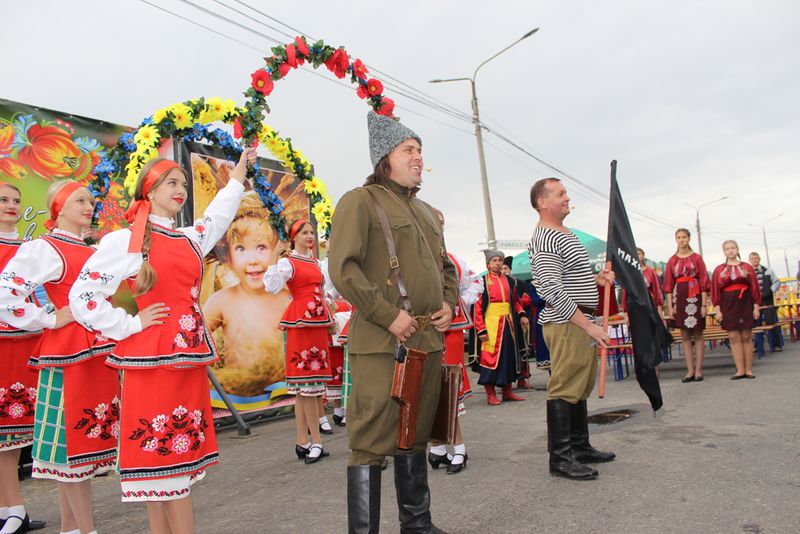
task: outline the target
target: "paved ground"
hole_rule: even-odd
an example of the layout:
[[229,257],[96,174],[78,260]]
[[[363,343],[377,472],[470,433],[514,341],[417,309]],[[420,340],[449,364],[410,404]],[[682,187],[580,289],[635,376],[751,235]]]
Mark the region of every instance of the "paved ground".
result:
[[[549,476],[547,466],[544,392],[526,391],[527,401],[489,408],[481,391],[469,400],[463,423],[469,455],[469,467],[458,476],[447,476],[442,470],[430,471],[434,519],[439,527],[454,533],[800,533],[800,348],[799,344],[755,363],[756,380],[729,381],[733,369],[727,349],[719,349],[708,357],[704,383],[680,384],[684,364],[675,360],[663,366],[662,385],[666,402],[663,415],[655,419],[633,378],[609,384],[606,399],[590,398],[590,413],[629,407],[641,412],[623,423],[592,427],[594,445],[617,452],[617,461],[599,467],[601,478],[590,482],[574,482]],[[242,439],[229,430],[218,437],[222,461],[193,491],[199,532],[346,533],[345,470],[348,442],[343,428],[324,442],[332,456],[311,467],[297,461],[293,452],[293,420],[285,419],[255,426],[255,436]],[[118,480],[111,476],[94,481],[97,527],[101,534],[147,532],[146,514],[142,504],[120,504]],[[53,527],[44,532],[57,532],[58,512],[54,483],[27,480],[23,487],[27,504],[35,517],[47,520]],[[399,532],[391,466],[383,478],[382,532]],[[537,376],[536,385],[544,385],[545,376]]]

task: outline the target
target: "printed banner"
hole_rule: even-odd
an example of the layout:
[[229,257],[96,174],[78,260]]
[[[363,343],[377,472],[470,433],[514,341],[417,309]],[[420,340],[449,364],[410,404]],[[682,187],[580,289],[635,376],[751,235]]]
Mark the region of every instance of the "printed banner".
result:
[[[22,200],[22,216],[17,226],[21,237],[36,237],[44,232],[43,224],[49,217],[46,205],[47,190],[54,181],[72,179],[87,185],[93,178],[91,171],[100,160],[102,152],[116,143],[120,135],[131,128],[124,126],[21,103],[0,99],[0,180],[14,184],[20,189]],[[113,183],[109,195],[105,200],[98,220],[100,236],[124,225],[124,213],[128,205],[129,198],[121,184]]]
[[[215,339],[222,360],[212,370],[239,412],[248,412],[285,404],[277,401],[286,394],[283,343],[283,334],[276,327],[290,300],[287,290],[273,296],[264,289],[263,276],[271,262],[272,252],[279,240],[269,221],[269,213],[256,193],[251,190],[246,192],[236,215],[225,235],[206,258],[200,300],[208,327]],[[181,165],[191,172],[191,198],[183,225],[200,217],[219,189],[227,183],[234,164],[225,160],[221,150],[200,143],[182,142],[179,148]],[[259,163],[274,191],[282,200],[285,208],[284,215],[287,221],[309,216],[309,202],[300,180],[275,161],[260,158]],[[211,389],[212,407],[220,409],[226,408],[217,392]]]

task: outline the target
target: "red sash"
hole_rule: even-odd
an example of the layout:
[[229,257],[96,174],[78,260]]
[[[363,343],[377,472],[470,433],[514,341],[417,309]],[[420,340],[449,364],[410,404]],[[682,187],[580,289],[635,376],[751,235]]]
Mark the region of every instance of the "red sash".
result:
[[681,276],[674,281],[677,283],[688,283],[688,297],[691,298],[698,296],[700,294],[699,283],[697,278],[690,276]]
[[742,298],[745,292],[749,291],[749,285],[742,283],[736,283],[728,286],[723,289],[724,292],[730,292],[739,291],[738,299]]

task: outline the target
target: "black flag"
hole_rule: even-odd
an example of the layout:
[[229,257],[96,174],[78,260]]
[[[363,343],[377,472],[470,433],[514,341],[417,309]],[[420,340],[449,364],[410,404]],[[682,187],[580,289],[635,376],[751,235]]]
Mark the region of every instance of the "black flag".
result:
[[663,342],[666,338],[663,324],[650,297],[639,263],[636,245],[616,179],[616,159],[611,164],[610,202],[607,247],[607,257],[612,263],[615,278],[625,290],[634,355],[635,372],[638,383],[649,399],[653,410],[658,410],[664,404],[655,367],[660,362]]

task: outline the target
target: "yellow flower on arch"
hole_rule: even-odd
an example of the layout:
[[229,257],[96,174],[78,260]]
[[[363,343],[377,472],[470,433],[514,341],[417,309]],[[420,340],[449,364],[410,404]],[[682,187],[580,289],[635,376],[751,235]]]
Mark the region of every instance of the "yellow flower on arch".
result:
[[183,103],[173,105],[170,109],[175,117],[175,126],[180,129],[193,127],[194,121],[191,108]]
[[160,137],[157,129],[151,125],[145,125],[138,130],[134,137],[134,142],[138,145],[154,146],[158,144]]
[[[309,180],[304,180],[304,188],[306,193],[310,195],[314,194],[322,196],[326,195],[326,187],[324,183],[318,178],[314,176]],[[322,202],[318,202],[315,206],[322,204]]]
[[153,115],[153,122],[157,124],[161,123],[163,121],[167,118],[167,113],[171,110],[168,108],[164,108],[157,110]]

